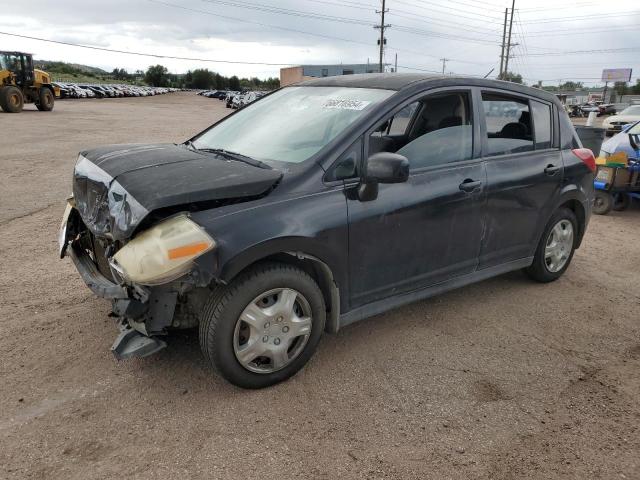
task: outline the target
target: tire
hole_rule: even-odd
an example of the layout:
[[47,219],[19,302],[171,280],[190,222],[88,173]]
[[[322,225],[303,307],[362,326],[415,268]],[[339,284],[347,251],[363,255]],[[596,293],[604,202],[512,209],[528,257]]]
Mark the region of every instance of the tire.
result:
[[606,215],[612,211],[614,200],[613,202],[613,197],[610,193],[599,190],[595,190],[595,195],[593,207],[593,213],[600,215]]
[[8,86],[0,88],[0,106],[2,110],[8,113],[19,113],[22,111],[24,104],[24,98],[21,90],[14,86]]
[[39,100],[36,106],[38,110],[43,111],[52,111],[54,107],[55,97],[53,93],[49,88],[45,87],[41,87],[39,93]]
[[575,251],[578,237],[578,222],[574,213],[566,208],[560,208],[553,214],[546,227],[536,250],[532,265],[524,270],[530,278],[542,283],[547,283],[557,280],[566,270],[570,264]]
[[618,193],[613,196],[613,204],[612,209],[615,211],[623,211],[628,209],[631,203],[631,197],[624,193]]
[[[296,267],[280,263],[259,264],[242,274],[229,285],[214,290],[204,307],[200,317],[199,339],[202,351],[208,363],[228,381],[237,386],[250,389],[263,388],[286,380],[299,371],[314,354],[324,330],[326,313],[323,295],[313,278]],[[282,313],[290,310],[292,317]],[[252,324],[246,323],[243,319],[251,319]],[[289,304],[294,306],[290,309],[285,308]]]

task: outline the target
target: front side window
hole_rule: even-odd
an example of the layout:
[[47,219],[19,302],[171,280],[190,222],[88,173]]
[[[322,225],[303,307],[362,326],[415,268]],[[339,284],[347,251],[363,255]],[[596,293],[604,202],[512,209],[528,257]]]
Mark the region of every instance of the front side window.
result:
[[482,96],[486,122],[487,133],[488,155],[497,155],[524,152],[534,150],[533,134],[528,101],[493,93],[483,93]]
[[413,102],[403,108],[393,116],[388,132],[389,135],[402,135],[406,134],[410,123],[419,105],[419,102]]
[[389,90],[335,87],[286,87],[248,106],[196,137],[193,142],[193,146],[198,149],[221,149],[237,153],[267,162],[272,161],[294,163],[300,163],[310,158],[328,144],[354,122],[395,92]]
[[551,107],[547,104],[532,100],[531,104],[533,115],[533,121],[535,133],[535,149],[542,149],[551,148],[552,123],[551,116]]
[[412,170],[472,159],[473,153],[473,134],[471,102],[468,92],[450,92],[430,95],[408,106],[384,122],[369,137],[369,155],[383,151],[393,152],[405,156],[409,161]]

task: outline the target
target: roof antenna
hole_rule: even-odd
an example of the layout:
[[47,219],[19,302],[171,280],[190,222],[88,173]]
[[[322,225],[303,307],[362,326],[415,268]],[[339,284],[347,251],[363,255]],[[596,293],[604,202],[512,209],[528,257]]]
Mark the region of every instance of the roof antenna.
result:
[[483,78],[487,79],[486,78],[495,70],[495,67],[491,69]]

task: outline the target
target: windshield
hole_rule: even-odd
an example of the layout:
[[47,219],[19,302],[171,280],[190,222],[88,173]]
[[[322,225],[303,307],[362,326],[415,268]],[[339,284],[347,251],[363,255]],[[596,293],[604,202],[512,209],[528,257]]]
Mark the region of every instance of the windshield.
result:
[[372,109],[374,105],[389,97],[395,92],[386,90],[374,89],[332,87],[287,87],[241,110],[195,139],[192,145],[198,149],[221,149],[237,153],[267,162],[271,160],[293,163],[300,163],[314,155],[357,119]]
[[0,70],[6,70],[15,71],[21,69],[20,64],[20,59],[17,55],[4,54],[0,54]]
[[631,106],[624,109],[620,114],[623,115],[636,115],[640,116],[640,105],[634,105],[636,106]]
[[630,128],[627,132],[629,134],[640,134],[640,122],[638,122]]

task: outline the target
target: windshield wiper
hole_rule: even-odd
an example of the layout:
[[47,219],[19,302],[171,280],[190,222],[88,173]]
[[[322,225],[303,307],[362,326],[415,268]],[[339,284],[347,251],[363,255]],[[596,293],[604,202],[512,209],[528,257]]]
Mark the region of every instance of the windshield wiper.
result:
[[218,148],[204,148],[200,149],[195,150],[211,153],[217,154],[229,159],[240,161],[251,165],[257,167],[267,169],[271,169],[271,167],[265,163],[261,161],[248,156],[244,155],[240,153]]

